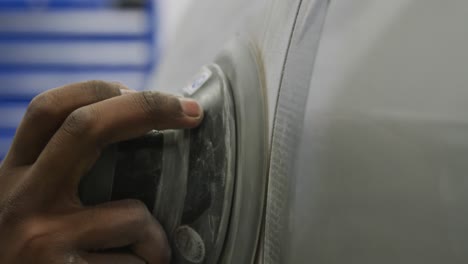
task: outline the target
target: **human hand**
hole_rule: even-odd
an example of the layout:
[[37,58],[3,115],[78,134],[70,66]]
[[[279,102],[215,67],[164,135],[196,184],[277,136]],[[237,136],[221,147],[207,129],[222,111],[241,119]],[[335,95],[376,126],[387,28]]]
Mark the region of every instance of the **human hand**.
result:
[[[153,92],[133,92],[120,84],[98,81],[73,84],[51,90],[36,97],[29,106],[26,114],[18,129],[10,151],[0,166],[0,263],[74,264],[125,263],[147,263],[152,264],[169,263],[170,251],[167,239],[162,228],[143,204],[136,200],[115,201],[93,207],[84,207],[77,196],[79,180],[93,165],[106,145],[142,136],[152,129],[187,128],[198,126],[203,116],[201,108],[195,101],[181,100],[174,96]],[[124,254],[114,249],[129,248]]]

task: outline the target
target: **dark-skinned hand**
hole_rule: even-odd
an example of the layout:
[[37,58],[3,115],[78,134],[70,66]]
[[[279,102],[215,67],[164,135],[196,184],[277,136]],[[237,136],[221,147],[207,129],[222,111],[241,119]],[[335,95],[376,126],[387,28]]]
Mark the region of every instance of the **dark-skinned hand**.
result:
[[[0,263],[51,264],[83,264],[118,263],[133,264],[141,263],[156,264],[169,263],[170,251],[164,231],[144,205],[136,200],[126,200],[111,202],[93,207],[84,207],[76,194],[81,177],[88,172],[107,145],[141,136],[153,129],[193,128],[202,120],[202,110],[196,102],[156,92],[134,92],[120,84],[97,81],[89,81],[54,89],[37,96],[30,105],[18,129],[12,146],[0,168]],[[120,253],[115,248],[129,248],[128,252]]]

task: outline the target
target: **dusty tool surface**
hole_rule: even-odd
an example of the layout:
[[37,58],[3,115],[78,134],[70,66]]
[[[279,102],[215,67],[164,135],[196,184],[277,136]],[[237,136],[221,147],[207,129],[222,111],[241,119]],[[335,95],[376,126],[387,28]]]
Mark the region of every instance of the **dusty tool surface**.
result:
[[80,187],[80,198],[85,205],[93,205],[112,200],[127,199],[138,199],[143,201],[165,228],[174,251],[173,263],[218,263],[224,244],[231,211],[236,170],[236,127],[234,103],[229,82],[219,66],[212,64],[204,67],[186,89],[186,96],[196,99],[204,109],[204,120],[199,127],[191,130],[153,131],[140,138],[120,143],[107,149],[91,171],[82,179]]

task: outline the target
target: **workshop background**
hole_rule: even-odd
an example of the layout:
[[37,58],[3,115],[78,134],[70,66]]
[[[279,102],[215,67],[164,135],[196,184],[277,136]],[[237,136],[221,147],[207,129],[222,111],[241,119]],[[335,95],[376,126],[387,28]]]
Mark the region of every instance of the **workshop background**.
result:
[[154,72],[168,42],[172,37],[180,19],[185,13],[188,3],[192,0],[180,0],[176,1],[166,0],[153,1],[149,0],[0,0],[0,161],[5,157],[19,123],[30,100],[38,94],[48,89],[79,81],[96,79],[121,82],[135,89],[143,89],[148,76]]

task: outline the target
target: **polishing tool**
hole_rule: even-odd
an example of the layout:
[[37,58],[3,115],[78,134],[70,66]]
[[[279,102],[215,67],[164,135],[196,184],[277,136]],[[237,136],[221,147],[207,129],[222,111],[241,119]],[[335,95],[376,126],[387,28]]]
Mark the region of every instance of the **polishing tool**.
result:
[[165,229],[173,249],[173,263],[248,263],[254,256],[258,242],[265,198],[267,154],[265,105],[261,79],[261,71],[253,48],[248,42],[239,38],[229,44],[226,48],[213,62],[202,67],[200,71],[187,86],[183,88],[183,94],[198,101],[204,110],[204,120],[199,127],[189,130],[152,131],[143,137],[114,145],[107,149],[89,173],[82,178],[79,190],[80,198],[85,205],[94,205],[114,200],[127,199],[138,199],[145,203]]

